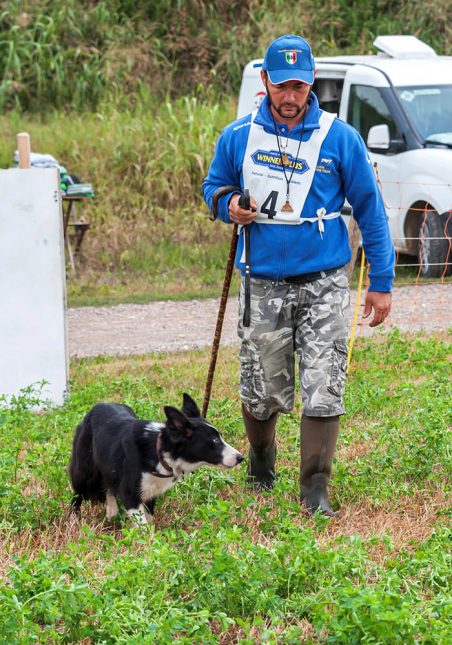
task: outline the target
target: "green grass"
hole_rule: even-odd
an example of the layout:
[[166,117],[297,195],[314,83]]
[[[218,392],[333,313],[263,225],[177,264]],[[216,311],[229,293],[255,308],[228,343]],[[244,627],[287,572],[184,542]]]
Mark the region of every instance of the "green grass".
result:
[[[70,282],[68,290],[68,299],[70,307],[86,307],[113,306],[121,304],[147,304],[152,302],[169,300],[174,301],[199,300],[210,298],[220,298],[222,293],[222,281],[225,277],[221,275],[222,267],[219,265],[214,277],[218,278],[216,283],[207,285],[202,282],[202,276],[197,282],[191,274],[184,275],[179,273],[178,279],[173,283],[167,285],[159,283],[157,285],[153,283],[143,284],[144,281],[130,281],[126,279],[123,284],[115,282],[111,285],[107,284]],[[230,284],[229,296],[237,296],[239,292],[240,282],[238,275],[234,274]]]
[[[207,226],[212,226],[212,232],[218,233],[213,242],[206,242],[201,246],[190,248],[185,252],[171,244],[162,244],[157,249],[151,245],[143,255],[140,250],[132,250],[129,255],[137,261],[137,267],[144,256],[149,255],[149,272],[140,270],[114,271],[98,274],[88,271],[74,277],[69,276],[67,283],[68,304],[73,307],[90,306],[102,306],[122,304],[144,304],[155,301],[217,298],[221,297],[230,241],[229,236],[230,230],[220,223],[212,224],[208,222]],[[450,284],[452,279],[449,275],[442,279],[432,278],[418,278],[418,267],[405,267],[401,265],[396,268],[394,288],[417,284],[437,284],[440,280],[445,284]],[[240,276],[238,271],[234,271],[231,282],[229,296],[237,296],[240,286]],[[354,270],[350,284],[352,289],[358,289],[360,269],[358,264]],[[409,258],[409,262],[415,262],[414,258]]]
[[[167,236],[157,244],[141,240],[133,247],[123,252],[121,264],[118,269],[100,273],[88,271],[67,279],[68,301],[70,306],[97,305],[109,305],[123,303],[145,303],[157,300],[185,300],[220,296],[229,252],[231,229],[208,221],[201,215],[190,215],[190,222],[185,223],[186,240],[178,242]],[[234,275],[231,287],[231,294],[238,292],[239,279]]]
[[[447,504],[451,469],[449,368],[447,336],[409,337],[394,332],[388,343],[360,339],[346,393],[348,414],[343,418],[332,487],[332,505],[342,507],[339,519],[307,518],[300,510],[298,499],[299,401],[293,413],[281,419],[278,426],[278,481],[273,492],[255,497],[245,485],[245,465],[229,472],[203,468],[175,487],[156,506],[156,530],[132,529],[123,514],[117,523],[104,522],[104,509],[84,507],[80,526],[66,517],[71,492],[66,471],[74,428],[92,404],[102,399],[129,403],[141,417],[160,419],[164,404],[180,405],[182,392],[187,390],[201,402],[209,355],[202,351],[123,358],[97,358],[71,363],[71,395],[65,406],[38,414],[29,411],[34,394],[24,392],[10,408],[0,407],[0,518],[2,549],[0,560],[0,643],[98,642],[113,643],[302,643],[449,643],[451,638],[450,569],[450,516]],[[209,416],[230,443],[246,451],[238,397],[238,361],[233,348],[220,353]]]

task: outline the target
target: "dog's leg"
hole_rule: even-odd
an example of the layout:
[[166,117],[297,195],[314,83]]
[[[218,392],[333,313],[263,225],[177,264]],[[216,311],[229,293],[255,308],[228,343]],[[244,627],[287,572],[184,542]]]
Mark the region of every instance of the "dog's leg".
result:
[[147,524],[153,524],[154,522],[154,518],[152,513],[150,513],[145,507],[144,511]]
[[70,508],[70,512],[76,515],[76,516],[80,516],[81,512],[80,508],[83,500],[82,496],[78,494],[74,494],[73,499],[72,497]]
[[106,518],[109,519],[119,514],[119,510],[115,496],[108,490],[106,493]]
[[148,524],[153,524],[154,522],[154,515],[155,499],[154,499],[147,501],[144,507],[145,512],[146,520]]
[[126,510],[129,517],[133,523],[137,526],[144,526],[148,524],[148,518],[149,514],[143,504],[139,504],[138,508],[127,508]]

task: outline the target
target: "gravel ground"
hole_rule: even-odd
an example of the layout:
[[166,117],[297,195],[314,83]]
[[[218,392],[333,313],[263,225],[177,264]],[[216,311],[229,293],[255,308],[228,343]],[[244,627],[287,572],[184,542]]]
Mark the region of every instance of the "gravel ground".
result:
[[[219,305],[219,299],[179,302],[169,301],[152,303],[144,305],[122,305],[107,307],[86,307],[69,309],[67,318],[69,351],[71,357],[86,357],[102,355],[128,355],[191,349],[210,346],[212,342]],[[373,329],[365,322],[359,325],[357,335],[365,336],[388,331],[395,326],[404,331],[443,331],[452,325],[452,284],[426,284],[394,289],[392,311],[384,326]],[[227,345],[236,344],[237,298],[231,298],[228,303],[223,328],[221,343]],[[357,292],[352,292],[351,318],[354,313]]]

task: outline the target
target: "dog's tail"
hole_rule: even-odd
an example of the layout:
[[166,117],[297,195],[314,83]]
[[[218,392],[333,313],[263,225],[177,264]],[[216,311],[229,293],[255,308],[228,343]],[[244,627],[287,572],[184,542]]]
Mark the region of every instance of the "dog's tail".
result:
[[88,413],[83,420],[77,427],[73,442],[73,446],[71,458],[69,466],[69,473],[74,493],[70,506],[72,512],[79,513],[81,505],[84,500],[98,501],[101,502],[105,501],[105,492],[101,474],[95,466],[93,458],[93,433],[91,424],[90,413]]

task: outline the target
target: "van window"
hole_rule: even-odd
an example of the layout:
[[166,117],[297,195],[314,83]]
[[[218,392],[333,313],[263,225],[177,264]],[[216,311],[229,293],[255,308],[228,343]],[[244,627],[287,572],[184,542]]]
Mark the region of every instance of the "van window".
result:
[[391,139],[399,138],[397,128],[395,123],[384,99],[378,89],[373,87],[361,85],[352,85],[350,91],[350,96],[347,121],[358,130],[365,142],[369,131],[372,126],[386,124],[388,125]]
[[452,85],[404,87],[396,88],[397,93],[420,136],[427,142],[448,145],[452,144],[452,112],[451,108],[452,102]]
[[329,112],[338,114],[339,112],[340,103],[344,79],[316,78],[313,85],[313,90],[318,99],[320,108]]

